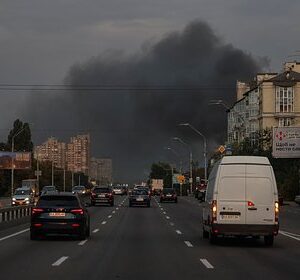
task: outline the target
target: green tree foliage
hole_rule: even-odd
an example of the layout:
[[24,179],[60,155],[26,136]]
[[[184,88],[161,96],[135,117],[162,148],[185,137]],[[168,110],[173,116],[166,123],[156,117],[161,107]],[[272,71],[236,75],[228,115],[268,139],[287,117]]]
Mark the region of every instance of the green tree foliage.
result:
[[153,163],[151,167],[150,178],[151,179],[163,179],[164,181],[164,187],[172,187],[172,171],[171,166],[167,163],[160,162],[156,163]]

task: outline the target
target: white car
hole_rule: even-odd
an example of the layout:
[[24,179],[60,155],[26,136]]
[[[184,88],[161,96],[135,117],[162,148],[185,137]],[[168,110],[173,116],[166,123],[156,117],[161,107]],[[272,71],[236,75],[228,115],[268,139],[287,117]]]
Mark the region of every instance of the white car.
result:
[[14,206],[29,205],[35,203],[34,194],[31,190],[32,189],[24,188],[19,188],[17,189],[16,189],[14,194],[12,198],[11,205]]
[[213,168],[209,176],[206,196],[203,208],[203,237],[210,239],[211,243],[215,243],[218,236],[264,236],[264,241],[267,246],[273,246],[274,236],[278,234],[279,226],[279,208],[277,187],[273,170],[268,159],[264,157],[246,156],[224,156]]

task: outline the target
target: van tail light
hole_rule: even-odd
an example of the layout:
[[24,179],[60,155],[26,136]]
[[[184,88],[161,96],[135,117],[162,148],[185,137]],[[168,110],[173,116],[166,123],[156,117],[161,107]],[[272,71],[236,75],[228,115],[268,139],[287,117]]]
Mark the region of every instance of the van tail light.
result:
[[215,200],[213,200],[211,205],[212,217],[212,221],[211,219],[212,223],[213,223],[217,221],[217,201]]
[[32,215],[37,214],[44,212],[44,209],[40,208],[32,208],[32,212],[31,213]]
[[78,214],[83,215],[84,213],[83,209],[79,208],[80,209],[72,209],[70,212],[74,214]]
[[255,205],[252,201],[248,201],[248,207],[254,207]]
[[275,222],[278,223],[279,219],[279,202],[276,201],[275,204]]

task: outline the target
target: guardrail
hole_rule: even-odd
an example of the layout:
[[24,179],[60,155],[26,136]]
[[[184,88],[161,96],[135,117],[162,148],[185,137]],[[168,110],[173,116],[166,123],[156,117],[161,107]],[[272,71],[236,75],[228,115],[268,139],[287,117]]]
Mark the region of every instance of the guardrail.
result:
[[23,206],[7,207],[0,209],[0,223],[5,222],[7,222],[15,220],[26,217],[31,215],[31,209],[33,206],[34,205],[30,205],[28,206]]

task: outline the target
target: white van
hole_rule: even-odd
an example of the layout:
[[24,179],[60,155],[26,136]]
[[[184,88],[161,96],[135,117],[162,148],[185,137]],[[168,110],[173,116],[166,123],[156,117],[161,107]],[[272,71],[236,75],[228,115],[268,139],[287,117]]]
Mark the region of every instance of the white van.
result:
[[209,176],[207,190],[203,210],[203,238],[209,238],[211,243],[215,243],[218,236],[251,236],[255,237],[264,236],[265,244],[269,246],[273,245],[274,236],[278,234],[279,226],[278,217],[279,213],[278,194],[274,172],[267,157],[247,156],[225,156],[214,166]]

